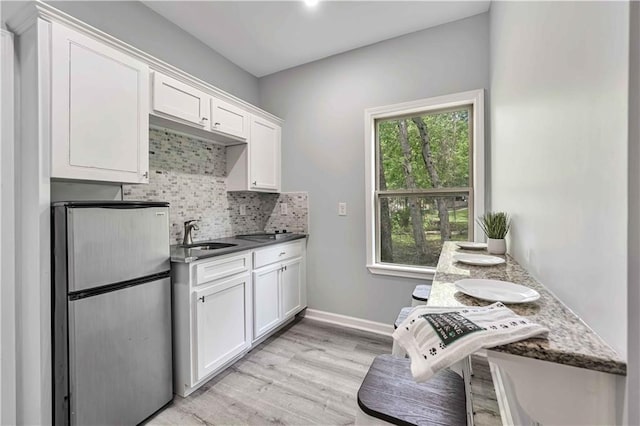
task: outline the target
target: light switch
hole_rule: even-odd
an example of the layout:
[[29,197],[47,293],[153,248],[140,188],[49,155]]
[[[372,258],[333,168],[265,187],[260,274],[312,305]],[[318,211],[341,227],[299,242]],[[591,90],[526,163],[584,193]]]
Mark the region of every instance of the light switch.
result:
[[240,205],[240,214],[241,216],[245,216],[246,214],[246,205]]
[[287,215],[288,213],[288,207],[286,203],[280,203],[280,214],[283,215]]
[[347,203],[345,202],[339,202],[338,205],[338,212],[339,216],[346,216],[347,214]]

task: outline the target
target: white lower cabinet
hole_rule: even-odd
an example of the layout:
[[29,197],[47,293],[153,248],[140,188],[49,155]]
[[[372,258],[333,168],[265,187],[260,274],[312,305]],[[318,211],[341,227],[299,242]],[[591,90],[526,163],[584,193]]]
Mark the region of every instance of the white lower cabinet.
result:
[[189,395],[208,380],[248,352],[257,341],[265,338],[291,319],[306,306],[305,259],[306,239],[287,243],[276,244],[260,249],[219,256],[188,263],[172,263],[174,351],[174,392],[183,397]]
[[280,265],[273,266],[262,268],[257,272],[253,272],[254,294],[254,334],[255,338],[260,337],[270,330],[277,326],[280,320],[279,282],[280,280]]
[[250,349],[252,342],[252,311],[251,251],[245,251],[186,263],[172,263],[174,351],[174,393],[183,397],[190,394],[214,375]]
[[251,323],[247,315],[251,310],[251,283],[249,274],[245,274],[239,277],[226,280],[209,285],[194,292],[195,330],[194,348],[193,352],[196,356],[195,381],[201,380],[250,347],[251,343]]
[[[304,278],[305,257],[304,241],[298,241],[293,243],[270,247],[254,252],[254,266],[262,260],[269,257],[270,253],[278,252],[282,259],[253,270],[254,310],[253,338],[254,342],[291,318],[306,306],[306,286]],[[287,254],[291,255],[295,254],[299,257],[287,258]]]
[[303,266],[303,261],[301,257],[284,263],[284,269],[281,273],[281,289],[282,311],[283,318],[288,318],[299,312],[302,308],[302,293],[301,288],[304,281],[302,276]]

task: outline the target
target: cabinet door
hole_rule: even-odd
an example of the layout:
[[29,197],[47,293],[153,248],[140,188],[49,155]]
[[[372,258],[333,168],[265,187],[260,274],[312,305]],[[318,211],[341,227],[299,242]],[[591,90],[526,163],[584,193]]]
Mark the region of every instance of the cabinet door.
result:
[[303,271],[302,262],[302,258],[298,258],[287,262],[283,263],[283,269],[281,273],[281,283],[282,315],[282,319],[292,316],[298,312],[302,308],[301,299],[302,271]]
[[52,146],[51,153],[51,177],[133,183],[148,183],[148,138],[149,90],[147,65],[115,49],[87,36],[78,33],[54,22],[51,27],[51,111]]
[[152,99],[153,111],[172,116],[203,128],[209,128],[210,104],[210,96],[186,84],[158,72],[153,72],[153,97]]
[[281,131],[280,126],[257,117],[252,117],[251,122],[251,137],[249,143],[249,151],[250,189],[253,189],[278,192],[280,189],[280,145]]
[[260,270],[253,272],[253,280],[254,292],[253,296],[254,304],[254,340],[260,337],[279,324],[280,318],[279,278],[281,266],[282,265],[278,264],[273,266],[263,268]]
[[223,281],[194,292],[195,318],[195,335],[193,352],[196,358],[194,376],[194,382],[202,379],[250,347],[251,341],[251,316],[250,312],[251,303],[250,276],[247,274],[242,276]]
[[230,135],[242,139],[247,139],[249,132],[249,113],[246,111],[236,106],[212,97],[211,104],[211,130]]

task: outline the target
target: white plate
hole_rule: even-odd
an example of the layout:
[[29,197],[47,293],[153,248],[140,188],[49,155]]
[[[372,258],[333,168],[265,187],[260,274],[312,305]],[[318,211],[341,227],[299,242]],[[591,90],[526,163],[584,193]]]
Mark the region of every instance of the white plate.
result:
[[541,297],[538,292],[530,288],[514,283],[504,281],[485,279],[464,279],[455,282],[455,287],[461,292],[479,299],[490,301],[497,301],[505,303],[525,303],[537,300]]
[[474,242],[466,242],[462,241],[464,242],[457,242],[456,245],[460,248],[468,250],[482,250],[487,248],[487,244],[486,243]]
[[471,265],[482,266],[492,266],[501,264],[506,263],[504,259],[494,256],[481,255],[471,254],[464,254],[461,253],[453,255],[453,259],[456,261],[467,264]]

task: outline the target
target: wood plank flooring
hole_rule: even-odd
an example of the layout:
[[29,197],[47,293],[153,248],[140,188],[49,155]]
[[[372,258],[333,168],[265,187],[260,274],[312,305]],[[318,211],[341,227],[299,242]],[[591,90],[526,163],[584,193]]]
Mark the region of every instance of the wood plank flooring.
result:
[[473,355],[471,359],[472,364],[473,374],[471,381],[471,387],[474,415],[474,426],[497,426],[502,424],[500,413],[490,369],[489,364],[486,358],[478,355]]
[[[349,425],[354,423],[357,406],[357,392],[374,358],[378,355],[391,353],[392,338],[331,325],[307,319],[296,321],[255,348],[243,358],[186,398],[176,396],[172,404],[148,421],[152,425]],[[473,357],[474,374],[472,385],[475,426],[489,426],[502,425],[488,365],[484,359]]]
[[356,394],[375,356],[391,352],[391,338],[365,332],[338,327],[303,318],[279,332],[254,349],[242,359],[185,399],[176,396],[172,404],[149,421],[152,425],[211,425],[234,424],[267,425],[272,424],[285,425],[342,425],[353,424],[357,405]]

